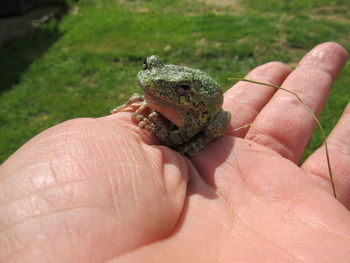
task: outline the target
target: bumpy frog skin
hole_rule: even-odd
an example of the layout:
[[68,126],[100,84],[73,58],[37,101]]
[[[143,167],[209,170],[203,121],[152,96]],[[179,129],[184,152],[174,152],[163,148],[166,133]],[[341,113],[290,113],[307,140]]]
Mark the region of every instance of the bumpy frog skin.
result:
[[[212,140],[224,134],[230,122],[230,113],[221,109],[223,101],[223,92],[215,81],[208,75],[200,70],[178,65],[164,65],[159,57],[153,55],[144,59],[143,66],[144,70],[139,72],[137,76],[138,84],[144,90],[144,95],[137,94],[133,94],[129,101],[113,110],[112,113],[115,113],[134,103],[138,103],[138,109],[132,114],[139,122],[139,127],[149,131],[162,140],[164,144],[178,151],[183,154],[192,155],[201,149]],[[147,108],[149,113],[146,118],[143,114]],[[164,121],[164,118],[171,122]]]

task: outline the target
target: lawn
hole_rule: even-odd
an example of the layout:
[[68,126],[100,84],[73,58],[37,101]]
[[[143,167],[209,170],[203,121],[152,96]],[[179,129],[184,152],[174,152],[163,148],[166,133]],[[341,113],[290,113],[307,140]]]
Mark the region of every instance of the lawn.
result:
[[[142,59],[151,54],[158,54],[166,63],[183,64],[204,70],[217,80],[224,89],[228,89],[232,84],[228,77],[240,77],[259,64],[273,60],[282,61],[294,66],[304,53],[315,45],[325,41],[337,41],[350,51],[350,2],[346,0],[296,0],[286,1],[274,0],[264,1],[258,0],[206,1],[132,0],[82,0],[78,2],[70,2],[69,11],[60,19],[54,18],[40,28],[21,39],[16,39],[0,50],[0,163],[4,160],[26,141],[44,129],[71,118],[84,117],[97,117],[109,114],[110,109],[123,102],[134,92],[138,91],[135,76],[142,66]],[[350,97],[349,87],[350,81],[350,66],[347,65],[341,76],[335,83],[321,119],[327,134],[335,124]],[[318,132],[313,138],[308,148],[309,152],[323,142]]]

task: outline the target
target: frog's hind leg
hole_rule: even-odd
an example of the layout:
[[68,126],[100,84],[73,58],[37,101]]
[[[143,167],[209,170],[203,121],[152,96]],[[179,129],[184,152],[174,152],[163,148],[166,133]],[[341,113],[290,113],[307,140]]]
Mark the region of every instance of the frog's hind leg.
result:
[[221,110],[219,112],[204,130],[204,134],[205,136],[213,139],[224,135],[230,123],[231,117],[231,113],[227,111]]
[[176,148],[177,151],[184,155],[192,156],[197,152],[207,145],[213,138],[206,137],[204,134],[201,133],[192,138],[192,140],[187,143],[185,143],[181,145]]
[[137,103],[145,102],[144,101],[144,96],[140,94],[136,93],[134,93],[127,102],[119,106],[118,106],[112,110],[111,109],[111,114],[114,114],[121,111],[132,104]]
[[230,112],[225,111],[221,110],[215,117],[208,125],[203,132],[199,133],[188,142],[181,145],[176,149],[182,154],[185,154],[189,156],[193,155],[207,145],[211,141],[216,138],[224,135],[230,123],[231,116]]

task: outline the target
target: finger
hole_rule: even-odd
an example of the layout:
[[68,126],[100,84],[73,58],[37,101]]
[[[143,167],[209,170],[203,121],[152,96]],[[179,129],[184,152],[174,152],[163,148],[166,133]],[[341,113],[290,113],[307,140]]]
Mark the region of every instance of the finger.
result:
[[[298,162],[313,131],[315,124],[313,117],[298,100],[295,96],[280,89],[273,97],[260,113],[247,133],[246,138],[272,149],[284,157],[296,162]],[[318,115],[322,108],[332,83],[341,70],[347,58],[347,54],[344,48],[337,44],[329,42],[318,45],[307,54],[300,62],[297,67],[287,78],[283,84],[282,87],[298,94],[307,105]]]
[[[247,131],[247,129],[240,129],[239,131],[233,132],[233,130],[252,122],[255,118],[260,110],[263,108],[273,95],[275,93],[276,89],[269,87],[246,82],[239,82],[225,93],[225,98],[223,108],[232,113],[231,125],[227,133],[233,134],[236,136],[243,137]],[[256,68],[249,73],[246,78],[258,81],[260,81],[276,85],[281,85],[291,71],[291,69],[285,64],[278,62],[270,62]]]
[[[350,208],[350,131],[350,102],[346,108],[342,116],[329,136],[327,140],[330,156],[331,165],[334,175],[334,181],[338,198],[347,208]],[[331,191],[332,191],[330,186],[328,168],[326,161],[325,147],[321,147],[311,155],[304,163],[302,167],[303,169],[315,177],[317,181]]]

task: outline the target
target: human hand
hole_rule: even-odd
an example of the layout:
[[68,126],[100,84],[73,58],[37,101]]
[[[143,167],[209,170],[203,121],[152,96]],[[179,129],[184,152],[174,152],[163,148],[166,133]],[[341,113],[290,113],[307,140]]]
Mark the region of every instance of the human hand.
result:
[[[43,132],[25,144],[0,167],[0,262],[92,262],[297,262],[350,262],[350,256],[350,176],[350,105],[346,110],[328,140],[338,200],[333,198],[323,148],[319,149],[306,160],[302,166],[297,165],[315,126],[313,118],[294,97],[287,93],[249,83],[241,82],[225,93],[224,109],[232,112],[232,129],[224,136],[212,142],[190,160],[164,146],[132,122],[129,111],[97,119],[78,119],[65,122]],[[283,63],[271,62],[254,69],[246,78],[276,84],[297,92],[316,113],[320,112],[329,88],[346,61],[346,50],[334,43],[325,43],[316,47],[305,56],[293,72]],[[234,132],[234,129],[251,122],[251,128]]]

